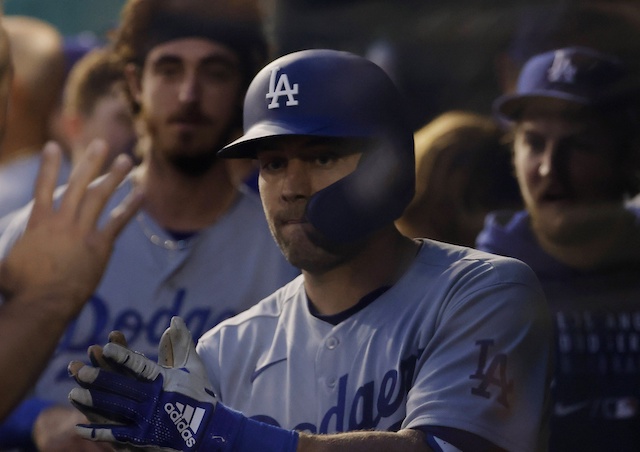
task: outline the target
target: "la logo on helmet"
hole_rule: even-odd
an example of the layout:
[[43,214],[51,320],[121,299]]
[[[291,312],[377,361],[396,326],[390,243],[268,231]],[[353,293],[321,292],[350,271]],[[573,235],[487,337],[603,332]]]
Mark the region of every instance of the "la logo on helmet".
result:
[[280,108],[279,97],[282,96],[287,96],[286,106],[294,106],[298,105],[298,101],[294,97],[294,95],[298,94],[298,84],[296,83],[291,86],[287,74],[282,74],[279,76],[276,85],[276,77],[281,68],[277,66],[272,69],[269,84],[269,91],[266,95],[266,99],[272,99],[268,106],[269,109]]

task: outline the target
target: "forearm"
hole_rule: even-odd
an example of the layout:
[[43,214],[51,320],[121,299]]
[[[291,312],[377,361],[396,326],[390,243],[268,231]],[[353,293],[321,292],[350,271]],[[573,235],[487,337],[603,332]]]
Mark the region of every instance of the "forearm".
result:
[[27,292],[8,300],[0,306],[0,330],[4,336],[0,344],[0,360],[3,369],[0,373],[0,385],[3,389],[4,396],[0,398],[0,420],[4,419],[20,401],[35,382],[47,363],[72,316],[72,312],[63,308],[63,304],[52,298]]
[[424,438],[424,434],[418,430],[407,429],[397,432],[367,431],[352,432],[326,435],[315,435],[300,433],[297,452],[331,452],[347,450],[351,452],[427,452],[431,451]]

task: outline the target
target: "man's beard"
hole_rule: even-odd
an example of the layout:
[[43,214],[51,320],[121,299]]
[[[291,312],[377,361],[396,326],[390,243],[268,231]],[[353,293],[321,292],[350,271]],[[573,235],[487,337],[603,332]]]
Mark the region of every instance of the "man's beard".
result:
[[217,164],[218,164],[220,159],[216,155],[218,148],[216,148],[209,151],[199,153],[195,155],[172,155],[169,160],[172,166],[185,176],[195,178],[200,177],[206,173]]
[[[217,140],[211,145],[201,144],[198,146],[193,143],[194,137],[187,134],[180,137],[177,143],[173,145],[174,147],[173,151],[167,153],[167,158],[172,167],[184,175],[191,178],[197,178],[202,176],[207,173],[210,169],[219,164],[220,160],[217,156],[217,152],[230,142],[237,132],[236,126],[232,123],[225,130],[221,132]],[[169,118],[169,121],[182,121],[198,122],[209,125],[213,128],[213,121],[205,115],[195,106],[190,106],[185,108]],[[149,128],[149,131],[152,135],[154,128],[152,124]],[[155,131],[156,136],[158,131]]]
[[217,152],[230,142],[236,131],[233,127],[230,127],[222,133],[218,140],[214,145],[207,149],[199,149],[186,154],[182,152],[178,152],[172,153],[169,157],[169,161],[173,167],[186,176],[195,178],[200,177],[207,173],[213,167],[221,163],[220,159],[217,155]]

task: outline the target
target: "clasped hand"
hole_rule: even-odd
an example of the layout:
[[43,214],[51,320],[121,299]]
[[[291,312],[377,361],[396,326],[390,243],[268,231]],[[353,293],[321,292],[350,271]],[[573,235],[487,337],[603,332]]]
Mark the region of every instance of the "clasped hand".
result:
[[79,436],[96,441],[106,441],[137,446],[153,446],[171,450],[193,450],[205,447],[209,450],[222,450],[222,444],[215,445],[215,441],[224,443],[224,438],[207,436],[207,429],[215,410],[217,401],[208,381],[203,364],[196,352],[192,337],[182,319],[174,317],[160,342],[158,364],[118,343],[110,342],[94,355],[92,360],[97,367],[88,366],[78,362],[69,363],[69,371],[81,387],[73,389],[69,395],[70,401],[91,420],[105,420],[109,423],[103,422],[77,426]]

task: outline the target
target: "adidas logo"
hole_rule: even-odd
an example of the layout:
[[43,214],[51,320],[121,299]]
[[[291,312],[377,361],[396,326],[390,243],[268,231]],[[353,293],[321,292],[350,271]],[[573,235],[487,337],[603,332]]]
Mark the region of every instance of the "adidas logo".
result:
[[180,403],[173,404],[171,403],[166,403],[164,407],[188,448],[195,446],[196,441],[194,437],[199,428],[206,411],[202,408],[195,408],[191,406]]

